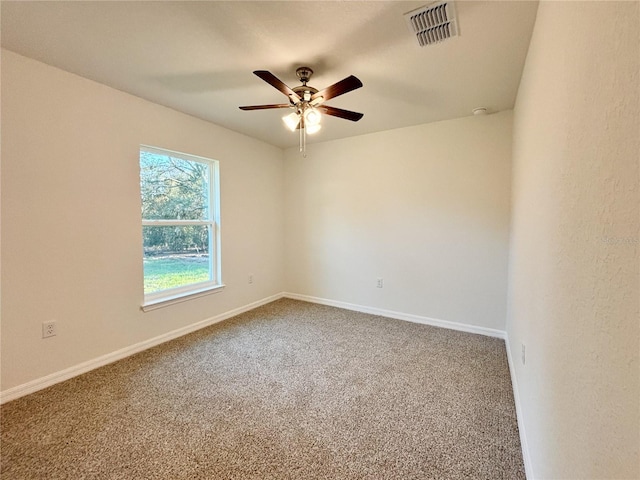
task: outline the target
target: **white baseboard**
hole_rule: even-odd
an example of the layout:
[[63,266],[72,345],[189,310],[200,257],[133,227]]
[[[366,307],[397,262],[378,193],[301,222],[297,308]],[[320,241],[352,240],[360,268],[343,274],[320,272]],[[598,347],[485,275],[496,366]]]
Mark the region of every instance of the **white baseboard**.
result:
[[535,476],[534,475],[525,431],[524,422],[518,387],[514,362],[511,351],[508,334],[505,334],[505,343],[507,354],[514,399],[516,411],[519,434],[521,445],[526,478],[529,480],[534,480]]
[[320,304],[381,316],[412,322],[460,331],[504,339],[506,335],[505,331],[472,325],[442,320],[411,314],[382,309],[316,297],[286,292],[281,296],[288,298]]
[[0,404],[2,404],[48,387],[103,366],[125,358],[158,345],[222,321],[276,300],[282,298],[283,294],[279,293],[201,321],[135,344],[71,367],[0,392]]

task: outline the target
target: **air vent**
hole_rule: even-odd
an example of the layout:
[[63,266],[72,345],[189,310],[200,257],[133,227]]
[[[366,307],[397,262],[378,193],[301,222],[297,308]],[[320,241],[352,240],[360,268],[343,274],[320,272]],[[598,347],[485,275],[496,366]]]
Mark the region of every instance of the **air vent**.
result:
[[412,34],[416,36],[418,42],[421,47],[437,43],[452,37],[459,35],[456,14],[453,1],[444,1],[430,4],[404,14],[405,20]]

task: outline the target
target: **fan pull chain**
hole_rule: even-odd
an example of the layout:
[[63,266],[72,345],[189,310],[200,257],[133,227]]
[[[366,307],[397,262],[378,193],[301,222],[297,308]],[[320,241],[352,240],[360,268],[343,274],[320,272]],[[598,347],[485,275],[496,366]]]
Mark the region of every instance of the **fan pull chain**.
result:
[[306,130],[306,126],[302,126],[304,127],[300,129],[304,131],[302,132],[303,140],[303,147],[302,152],[303,158],[306,158],[306,136],[307,138]]
[[[299,131],[299,150],[300,152],[304,152],[303,147],[303,128],[304,127],[300,126]],[[304,156],[304,153],[303,154]]]

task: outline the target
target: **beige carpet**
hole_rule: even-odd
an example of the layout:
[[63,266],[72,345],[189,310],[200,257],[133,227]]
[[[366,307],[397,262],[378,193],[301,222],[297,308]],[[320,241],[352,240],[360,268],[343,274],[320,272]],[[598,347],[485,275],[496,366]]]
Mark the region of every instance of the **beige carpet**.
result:
[[2,406],[1,479],[12,479],[525,479],[504,341],[292,300],[283,299],[200,331]]

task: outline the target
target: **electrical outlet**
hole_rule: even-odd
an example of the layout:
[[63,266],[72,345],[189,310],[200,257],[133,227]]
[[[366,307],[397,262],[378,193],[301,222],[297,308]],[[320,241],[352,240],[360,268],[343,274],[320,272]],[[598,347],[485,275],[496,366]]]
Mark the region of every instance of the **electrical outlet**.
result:
[[253,284],[254,282],[254,276],[253,274],[249,274],[248,277],[248,284]]
[[46,338],[54,336],[56,336],[57,332],[57,328],[56,323],[55,321],[50,321],[48,322],[43,322],[42,327],[42,338]]
[[383,288],[383,278],[377,278],[377,280],[376,287],[379,288]]
[[526,359],[526,348],[524,343],[521,343],[521,357],[522,363],[524,366]]

